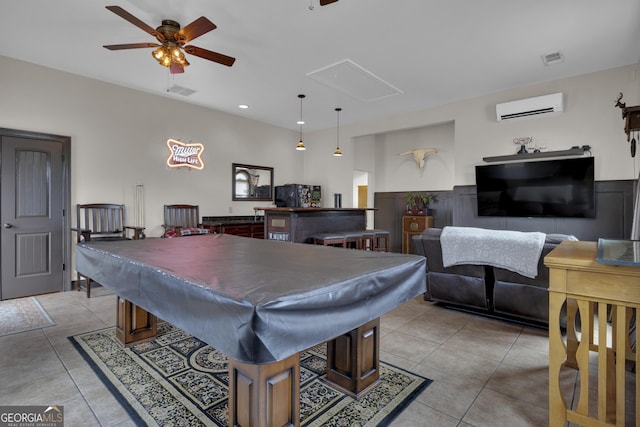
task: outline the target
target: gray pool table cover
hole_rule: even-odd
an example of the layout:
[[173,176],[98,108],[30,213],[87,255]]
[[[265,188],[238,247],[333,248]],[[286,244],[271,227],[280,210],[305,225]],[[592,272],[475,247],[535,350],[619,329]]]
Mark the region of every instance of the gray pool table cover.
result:
[[135,304],[186,331],[240,362],[258,364],[275,362],[347,332],[390,311],[426,291],[426,264],[423,256],[378,252],[256,239],[222,234],[171,238],[151,238],[140,240],[79,243],[76,247],[76,270]]

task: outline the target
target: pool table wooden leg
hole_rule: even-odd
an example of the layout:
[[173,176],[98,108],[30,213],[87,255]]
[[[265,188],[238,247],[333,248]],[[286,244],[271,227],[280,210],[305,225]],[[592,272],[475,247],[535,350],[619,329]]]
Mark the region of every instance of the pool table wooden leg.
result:
[[380,319],[377,318],[328,342],[327,351],[327,379],[352,397],[359,398],[376,385],[379,379],[379,355],[380,333]]
[[156,316],[137,306],[125,299],[118,296],[117,301],[116,337],[121,344],[126,345],[155,337],[157,333],[157,320]]
[[280,361],[260,365],[245,363],[229,358],[229,427],[274,427],[289,426],[300,427],[300,378],[299,353]]

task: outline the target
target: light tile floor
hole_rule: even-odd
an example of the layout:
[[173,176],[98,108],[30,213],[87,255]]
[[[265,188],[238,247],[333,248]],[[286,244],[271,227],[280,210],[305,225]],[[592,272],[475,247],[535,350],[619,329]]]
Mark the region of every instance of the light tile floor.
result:
[[[448,309],[425,301],[418,297],[382,317],[381,359],[432,379],[433,383],[393,422],[392,426],[433,426],[437,427],[458,426],[495,427],[548,426],[548,336],[545,330],[515,324]],[[115,325],[116,297],[97,289],[89,300],[82,291],[43,295],[37,297],[57,325],[47,328],[0,337],[0,405],[65,405],[66,427],[85,426],[133,426],[133,422],[69,342],[67,336]],[[572,390],[576,379],[575,371],[568,370],[563,381],[568,390]]]

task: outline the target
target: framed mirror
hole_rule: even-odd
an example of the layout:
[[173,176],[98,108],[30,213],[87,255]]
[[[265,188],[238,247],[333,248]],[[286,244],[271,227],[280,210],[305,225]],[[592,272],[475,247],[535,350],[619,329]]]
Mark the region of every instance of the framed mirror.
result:
[[272,167],[267,167],[232,163],[232,201],[272,201],[274,196],[274,172]]

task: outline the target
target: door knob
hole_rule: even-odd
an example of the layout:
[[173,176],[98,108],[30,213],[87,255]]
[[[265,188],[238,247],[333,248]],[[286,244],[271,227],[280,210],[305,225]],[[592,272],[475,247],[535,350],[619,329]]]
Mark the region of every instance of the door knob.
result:
[[3,224],[3,227],[8,229],[11,228],[12,228],[12,224],[8,223],[4,223],[6,224]]

